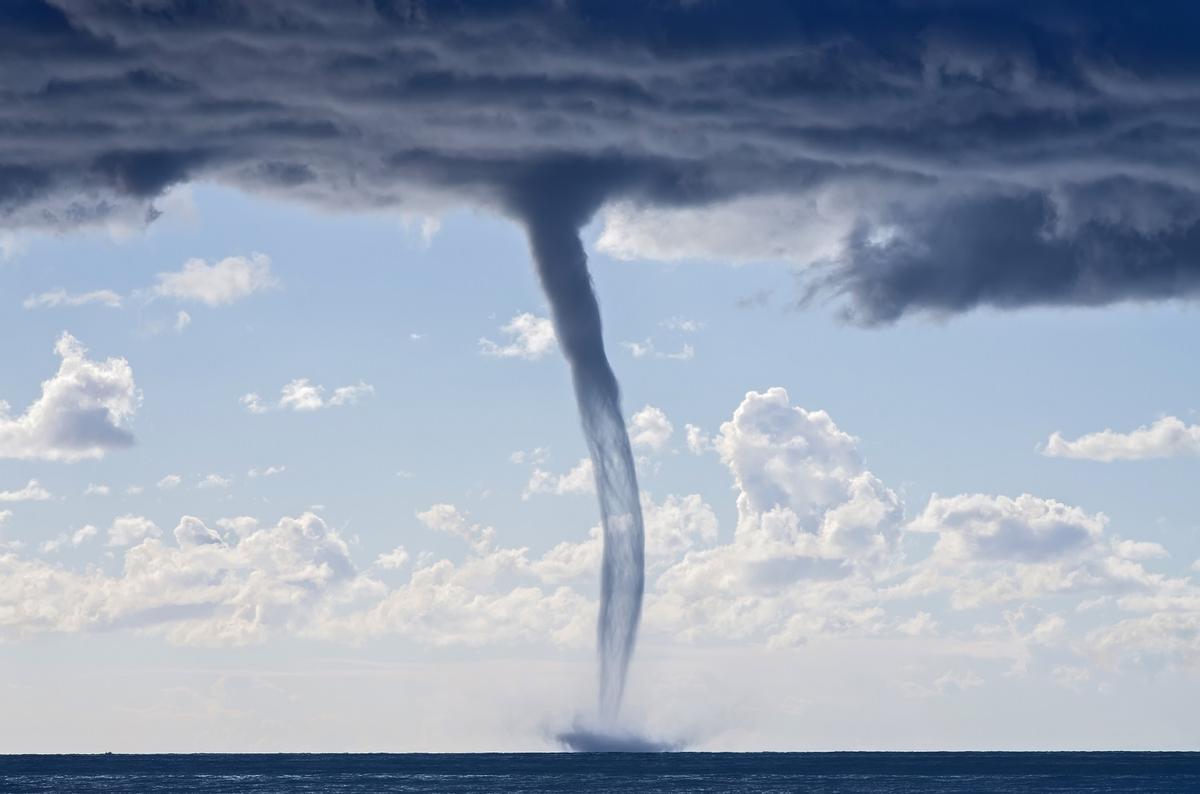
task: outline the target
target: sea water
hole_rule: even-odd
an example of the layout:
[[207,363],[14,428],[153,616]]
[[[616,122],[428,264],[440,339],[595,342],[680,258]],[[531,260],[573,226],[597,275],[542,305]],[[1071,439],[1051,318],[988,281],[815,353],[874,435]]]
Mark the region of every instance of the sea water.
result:
[[0,756],[0,792],[566,792],[923,792],[1200,792],[1200,753],[1053,753],[850,753],[470,754],[320,754],[74,755]]

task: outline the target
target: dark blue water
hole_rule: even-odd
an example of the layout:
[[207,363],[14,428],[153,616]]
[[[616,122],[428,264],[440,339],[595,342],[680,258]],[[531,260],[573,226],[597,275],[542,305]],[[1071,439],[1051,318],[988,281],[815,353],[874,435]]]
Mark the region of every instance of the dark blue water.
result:
[[0,756],[0,792],[552,792],[798,792],[1200,792],[1200,753],[951,753],[615,754],[482,754],[460,755],[376,754]]

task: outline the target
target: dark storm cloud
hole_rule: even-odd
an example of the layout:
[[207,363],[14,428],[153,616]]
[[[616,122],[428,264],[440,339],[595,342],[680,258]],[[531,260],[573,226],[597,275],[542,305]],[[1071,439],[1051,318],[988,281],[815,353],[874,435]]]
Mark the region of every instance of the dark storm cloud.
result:
[[0,5],[0,224],[69,227],[152,198],[181,180],[209,179],[341,208],[380,206],[437,207],[460,201],[486,203],[527,221],[532,196],[576,226],[609,200],[689,207],[752,194],[799,195],[844,185],[858,196],[856,222],[841,254],[808,271],[809,288],[838,296],[858,323],[886,322],[913,311],[953,313],[981,305],[1082,304],[1195,296],[1200,290],[1200,3],[836,2],[698,0],[491,2],[259,0],[10,0]]
[[[848,316],[876,322],[889,322],[914,309],[946,314],[983,304],[1004,308],[1059,304],[1095,306],[1123,300],[1152,300],[1200,293],[1200,227],[1190,206],[1188,223],[1142,230],[1132,218],[1105,215],[1110,207],[1120,207],[1119,198],[1098,207],[1086,223],[1062,236],[1045,227],[1057,215],[1046,196],[1032,192],[1017,195],[970,197],[909,213],[899,209],[893,219],[905,229],[903,238],[873,241],[864,229],[851,234],[846,257],[832,272],[809,287],[812,295],[825,288],[846,294],[852,301]],[[1152,205],[1154,212],[1165,211],[1164,205]]]

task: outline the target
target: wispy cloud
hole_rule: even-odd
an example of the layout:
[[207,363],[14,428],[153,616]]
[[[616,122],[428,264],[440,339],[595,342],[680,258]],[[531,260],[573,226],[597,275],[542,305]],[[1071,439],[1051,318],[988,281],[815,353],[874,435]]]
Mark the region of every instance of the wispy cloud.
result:
[[27,310],[66,307],[76,307],[95,304],[111,308],[122,308],[123,300],[119,294],[109,289],[105,289],[82,293],[70,293],[60,288],[27,297],[21,305]]
[[704,328],[704,323],[699,321],[679,316],[675,316],[663,321],[660,325],[665,329],[682,333],[694,333],[699,331]]
[[649,358],[684,361],[693,359],[695,355],[695,348],[689,343],[684,342],[680,349],[674,352],[665,352],[658,350],[653,339],[647,338],[642,342],[628,341],[621,344],[626,348],[634,358]]
[[[279,281],[271,271],[271,258],[263,254],[256,253],[249,256],[231,256],[209,265],[204,259],[189,259],[179,271],[160,272],[157,276],[157,284],[147,289],[136,290],[132,295],[149,299],[164,298],[198,303],[213,307],[231,304],[254,293],[278,287]],[[27,310],[98,305],[116,309],[123,308],[125,299],[111,288],[79,293],[71,293],[61,287],[26,297],[21,306]],[[190,324],[192,318],[188,312],[180,310],[176,315],[173,326],[175,331],[180,332]]]

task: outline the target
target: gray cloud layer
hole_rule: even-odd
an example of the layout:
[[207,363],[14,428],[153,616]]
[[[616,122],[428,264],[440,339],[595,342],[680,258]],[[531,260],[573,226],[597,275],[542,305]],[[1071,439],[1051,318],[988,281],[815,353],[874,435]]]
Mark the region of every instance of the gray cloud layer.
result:
[[913,311],[952,313],[983,305],[1096,304],[1193,296],[1200,290],[1200,49],[1200,7],[1190,3],[823,3],[648,2],[640,5],[593,2],[376,2],[125,0],[14,0],[0,9],[0,212],[2,225],[72,227],[142,204],[153,218],[152,199],[172,183],[200,177],[333,206],[434,206],[467,200],[526,217],[532,196],[556,195],[556,211],[577,224],[610,199],[685,206],[754,194],[804,194],[836,186],[858,195],[854,227],[843,253],[805,272],[812,295],[835,295],[853,321],[883,323]]

